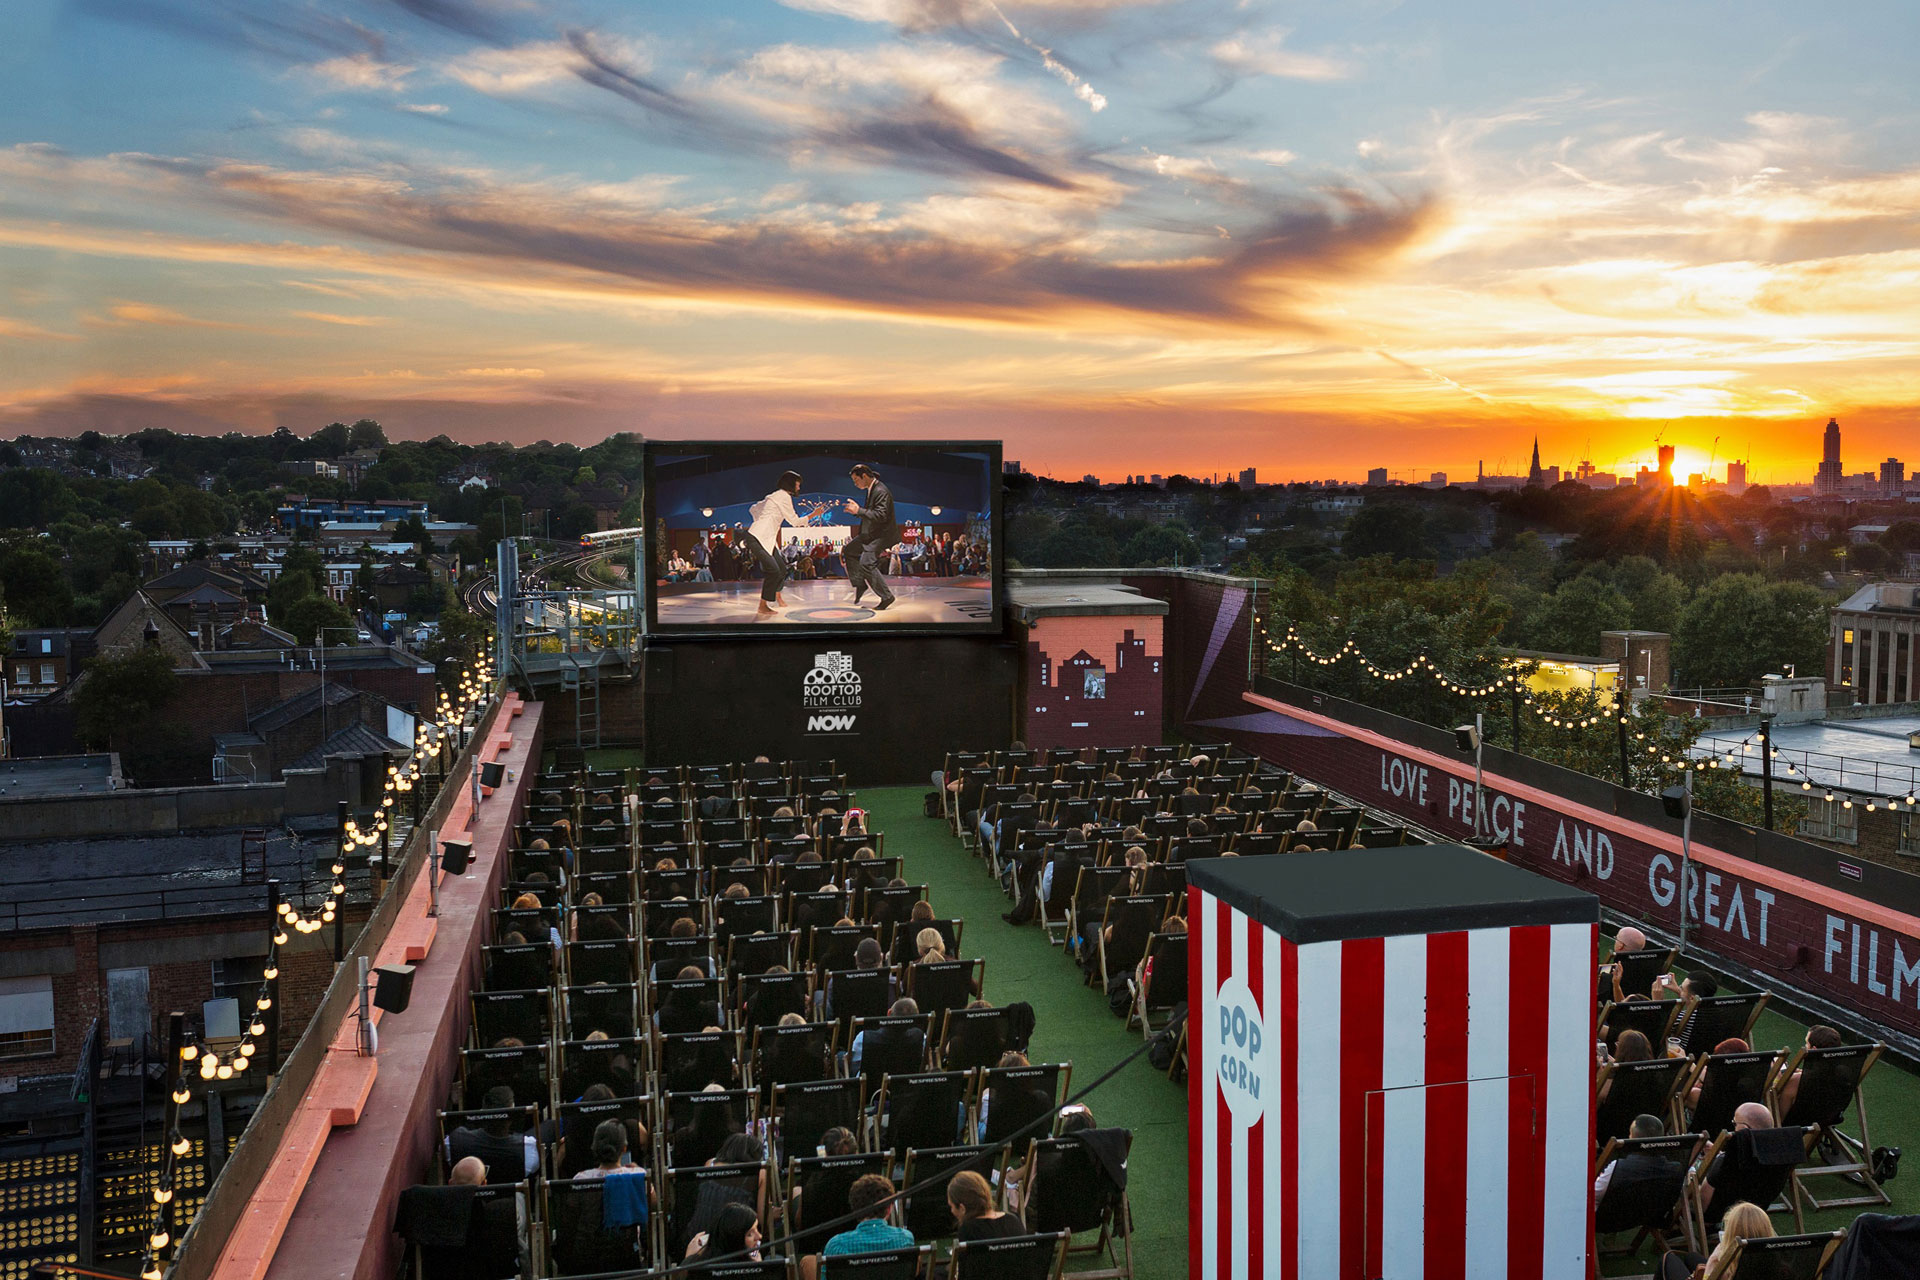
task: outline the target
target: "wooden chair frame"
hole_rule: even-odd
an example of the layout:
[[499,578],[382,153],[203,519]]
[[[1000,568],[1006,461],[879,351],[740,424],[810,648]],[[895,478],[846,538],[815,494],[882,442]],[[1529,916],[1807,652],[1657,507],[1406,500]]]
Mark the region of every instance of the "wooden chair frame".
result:
[[[1840,1164],[1823,1163],[1807,1169],[1795,1168],[1792,1183],[1798,1216],[1798,1204],[1801,1197],[1816,1211],[1838,1208],[1884,1205],[1891,1202],[1891,1197],[1874,1177],[1871,1166],[1872,1139],[1863,1084],[1870,1071],[1884,1053],[1885,1045],[1874,1043],[1860,1067],[1853,1098],[1859,1133],[1857,1138],[1836,1127],[1821,1127],[1850,1159]],[[1844,1177],[1863,1186],[1866,1194],[1823,1199],[1816,1197],[1805,1182],[1824,1177]],[[1767,1097],[1778,1119],[1785,1120],[1780,1104],[1780,1093],[1795,1071],[1800,1069],[1808,1051],[1802,1046],[1780,1067]]]

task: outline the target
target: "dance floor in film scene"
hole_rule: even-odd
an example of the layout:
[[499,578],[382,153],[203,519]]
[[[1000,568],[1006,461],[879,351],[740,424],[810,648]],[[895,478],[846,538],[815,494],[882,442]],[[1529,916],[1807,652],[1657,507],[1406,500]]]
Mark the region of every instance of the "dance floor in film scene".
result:
[[[898,602],[884,612],[872,609],[877,597],[869,590],[858,606],[851,603],[853,587],[843,578],[788,582],[782,591],[783,604],[775,621],[785,625],[813,624],[839,626],[872,621],[890,624],[953,624],[992,621],[992,587],[986,577],[889,577],[887,581]],[[760,602],[760,584],[756,579],[732,582],[660,584],[657,596],[658,621],[664,625],[752,624]]]

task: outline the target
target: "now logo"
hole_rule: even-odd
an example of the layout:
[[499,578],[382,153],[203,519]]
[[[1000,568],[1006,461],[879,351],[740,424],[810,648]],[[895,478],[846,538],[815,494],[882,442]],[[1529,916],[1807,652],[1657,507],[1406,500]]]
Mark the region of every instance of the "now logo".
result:
[[856,716],[852,714],[821,714],[809,716],[807,723],[807,732],[850,732],[854,727]]

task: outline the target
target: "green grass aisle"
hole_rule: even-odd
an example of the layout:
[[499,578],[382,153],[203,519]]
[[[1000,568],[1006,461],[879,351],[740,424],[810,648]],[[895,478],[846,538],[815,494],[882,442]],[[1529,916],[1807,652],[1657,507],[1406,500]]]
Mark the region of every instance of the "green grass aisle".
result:
[[[1034,1062],[1070,1061],[1074,1090],[1081,1088],[1142,1044],[1137,1031],[1131,1033],[1107,1009],[1103,994],[1081,986],[1079,971],[1037,926],[1014,928],[1000,918],[1010,905],[980,860],[963,848],[942,822],[922,817],[923,788],[876,788],[861,791],[873,827],[885,833],[886,852],[904,856],[906,879],[926,883],[938,914],[965,919],[962,954],[985,958],[985,993],[997,1006],[1023,1000],[1034,1007],[1037,1024],[1030,1055]],[[1136,1275],[1146,1280],[1185,1275],[1187,1268],[1187,1121],[1185,1092],[1141,1058],[1086,1100],[1099,1124],[1132,1128],[1135,1136],[1129,1167],[1129,1192],[1135,1219],[1134,1256]]]

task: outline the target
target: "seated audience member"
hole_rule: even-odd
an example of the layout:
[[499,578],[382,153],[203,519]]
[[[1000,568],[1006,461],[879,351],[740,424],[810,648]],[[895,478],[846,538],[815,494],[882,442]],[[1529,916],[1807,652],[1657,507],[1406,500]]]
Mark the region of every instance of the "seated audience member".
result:
[[[730,1206],[745,1206],[754,1213],[756,1221],[765,1204],[767,1173],[763,1166],[749,1187],[734,1179],[708,1179],[700,1182],[696,1199],[685,1225],[686,1240],[674,1242],[674,1248],[684,1250],[695,1239],[712,1231]],[[764,1164],[765,1150],[759,1139],[745,1133],[735,1133],[726,1139],[714,1156],[704,1163],[711,1166]]]
[[612,1174],[622,1172],[628,1165],[628,1137],[626,1126],[618,1119],[609,1119],[599,1123],[593,1131],[592,1150],[595,1164],[573,1175],[575,1181],[602,1179]]
[[[655,1015],[658,1030],[663,1034],[696,1034],[709,1026],[722,1025],[723,1017],[718,1001],[710,999],[702,1000],[700,988],[686,987],[672,989]],[[698,981],[709,976],[700,966],[688,965],[678,970],[677,979],[685,981]]]
[[[463,1125],[455,1128],[445,1139],[446,1158],[452,1165],[469,1156],[478,1157],[486,1167],[489,1181],[498,1184],[518,1182],[535,1171],[539,1166],[538,1146],[534,1135],[511,1133],[511,1117],[503,1116],[476,1127]],[[514,1108],[515,1098],[511,1086],[499,1085],[488,1090],[483,1098],[484,1109],[504,1111]]]
[[759,1247],[762,1239],[758,1215],[750,1206],[737,1203],[728,1205],[719,1212],[711,1229],[696,1234],[688,1245],[684,1260],[690,1262],[704,1260],[759,1261],[761,1256]]
[[[812,1233],[812,1227],[844,1216],[849,1210],[849,1192],[860,1174],[854,1168],[828,1167],[813,1170],[790,1194],[791,1205],[789,1223],[798,1222],[794,1251],[803,1255],[817,1253],[830,1237],[825,1233]],[[858,1141],[851,1130],[836,1126],[823,1133],[820,1143],[821,1153],[827,1156],[849,1156],[858,1153]]]
[[[1177,914],[1169,915],[1159,926],[1157,932],[1164,937],[1182,937],[1187,934],[1188,928],[1185,918]],[[1154,958],[1150,953],[1142,956],[1136,966],[1135,975],[1136,986],[1146,988],[1151,976]]]
[[1743,1201],[1729,1207],[1722,1223],[1722,1235],[1712,1254],[1704,1257],[1695,1253],[1670,1251],[1662,1255],[1658,1274],[1661,1280],[1702,1280],[1724,1256],[1732,1252],[1740,1242],[1751,1239],[1770,1238],[1776,1235],[1765,1208]]
[[1010,1238],[1026,1234],[1024,1225],[1018,1216],[996,1210],[992,1186],[979,1172],[964,1170],[952,1176],[947,1188],[948,1207],[957,1225],[955,1243]]
[[[1596,1177],[1594,1183],[1594,1199],[1597,1206],[1611,1185],[1617,1182],[1623,1187],[1646,1176],[1666,1173],[1674,1163],[1658,1156],[1634,1154],[1621,1159],[1610,1160]],[[1629,1137],[1638,1139],[1664,1136],[1665,1128],[1659,1117],[1642,1113],[1631,1122]]]
[[[1616,1041],[1610,1060],[1614,1063],[1628,1063],[1650,1061],[1654,1056],[1650,1042],[1644,1033],[1631,1028],[1620,1033]],[[1596,1098],[1596,1104],[1604,1104],[1611,1091],[1612,1080],[1610,1079],[1600,1086]]]
[[[854,955],[855,969],[859,971],[871,971],[881,969],[885,958],[884,952],[876,938],[867,937],[860,940],[856,947]],[[833,1006],[831,983],[829,982],[826,993],[826,1017],[831,1018],[836,1017]],[[895,984],[890,980],[888,985],[890,995]]]
[[1676,997],[1683,1005],[1671,1033],[1672,1038],[1677,1039],[1690,1051],[1707,1047],[1689,1045],[1691,1015],[1699,1000],[1718,995],[1718,980],[1709,972],[1703,969],[1695,969],[1682,982],[1676,983],[1670,974],[1662,974],[1656,977],[1652,985],[1652,993],[1657,998]]
[[[1743,1130],[1767,1130],[1775,1127],[1775,1121],[1769,1106],[1760,1102],[1747,1102],[1737,1107],[1734,1114],[1733,1132],[1737,1133]],[[1714,1194],[1714,1182],[1724,1167],[1728,1157],[1727,1152],[1723,1149],[1710,1166],[1700,1185],[1701,1203],[1703,1207],[1711,1207]]]
[[[1596,999],[1597,1003],[1629,998],[1634,995],[1645,997],[1649,992],[1630,993],[1624,992],[1621,986],[1622,968],[1617,962],[1606,966],[1601,974]],[[1640,929],[1629,925],[1621,928],[1615,936],[1611,951],[1613,957],[1634,953],[1644,949],[1647,942],[1646,936]]]
[[[870,1093],[878,1088],[882,1076],[889,1074],[909,1074],[921,1071],[926,1058],[926,1036],[918,1026],[882,1027],[862,1031],[854,1037],[850,1052],[850,1069],[853,1074],[867,1076]],[[910,997],[899,997],[889,1009],[889,1017],[910,1017],[919,1014],[917,1002]]]
[[912,1247],[915,1241],[911,1230],[888,1223],[895,1191],[891,1180],[882,1175],[868,1174],[856,1180],[849,1192],[849,1212],[862,1215],[857,1226],[832,1237],[822,1251],[821,1257],[836,1257]]
[[[1843,1042],[1840,1033],[1832,1027],[1823,1024],[1810,1027],[1803,1042],[1808,1049],[1839,1048]],[[1798,1095],[1804,1068],[1794,1071],[1781,1088],[1779,1100],[1783,1116],[1792,1114]]]
[[[733,1106],[697,1106],[688,1122],[674,1129],[671,1138],[671,1159],[674,1166],[681,1167],[710,1163],[728,1140],[744,1131]],[[711,1084],[702,1089],[705,1094],[726,1092],[719,1084]]]

